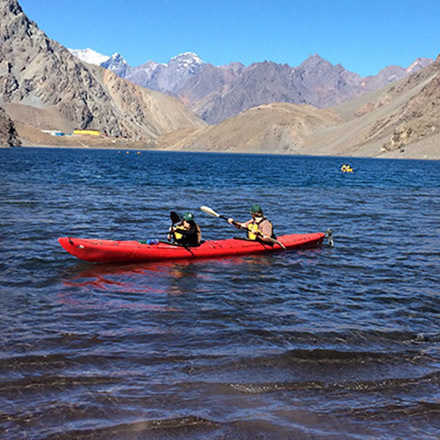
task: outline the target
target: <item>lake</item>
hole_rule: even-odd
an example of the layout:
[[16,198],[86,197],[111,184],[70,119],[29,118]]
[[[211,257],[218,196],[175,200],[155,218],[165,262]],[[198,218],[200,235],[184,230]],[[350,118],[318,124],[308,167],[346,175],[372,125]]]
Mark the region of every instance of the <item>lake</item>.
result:
[[[438,439],[440,435],[440,161],[218,154],[110,150],[15,148],[0,150],[0,289],[0,438],[9,439],[338,439]],[[109,265],[81,262],[65,252],[56,240],[62,236],[124,240],[165,239],[170,223],[169,211],[193,211],[205,239],[227,238],[242,233],[221,220],[199,211],[201,204],[241,221],[248,220],[250,205],[260,203],[279,235],[333,230],[335,246],[215,260]],[[341,164],[350,163],[355,173],[341,173]]]

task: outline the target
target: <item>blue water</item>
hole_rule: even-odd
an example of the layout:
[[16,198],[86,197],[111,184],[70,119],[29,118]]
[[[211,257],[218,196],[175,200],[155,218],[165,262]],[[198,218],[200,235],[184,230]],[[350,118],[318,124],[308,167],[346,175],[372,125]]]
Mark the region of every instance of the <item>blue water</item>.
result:
[[[21,439],[439,439],[440,430],[440,162],[254,155],[207,154],[136,151],[17,148],[0,150],[0,438]],[[250,204],[260,203],[280,234],[334,230],[335,246],[265,255],[202,261],[121,265],[97,265],[81,262],[68,254],[57,243],[58,236],[95,237],[113,239],[164,239],[170,224],[169,211],[193,211],[206,239],[226,238],[240,233],[222,220],[205,215],[198,208],[203,204],[238,220],[247,220]],[[341,174],[340,165],[349,162],[355,173]]]

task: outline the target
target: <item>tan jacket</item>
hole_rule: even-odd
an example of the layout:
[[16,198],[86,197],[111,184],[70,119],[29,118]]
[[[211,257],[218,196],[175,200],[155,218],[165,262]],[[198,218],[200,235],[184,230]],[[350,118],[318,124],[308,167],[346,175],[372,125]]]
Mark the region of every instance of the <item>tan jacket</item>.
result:
[[260,222],[259,223],[259,218],[253,219],[250,220],[242,224],[243,226],[247,227],[251,224],[258,224],[258,231],[264,236],[268,237],[272,237],[273,231],[273,227],[272,223],[266,218],[264,216]]

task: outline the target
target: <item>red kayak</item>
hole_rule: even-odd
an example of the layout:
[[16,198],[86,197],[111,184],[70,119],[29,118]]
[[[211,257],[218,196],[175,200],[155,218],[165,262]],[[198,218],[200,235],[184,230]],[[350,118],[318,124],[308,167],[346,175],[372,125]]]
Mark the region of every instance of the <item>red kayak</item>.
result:
[[[115,262],[124,263],[154,261],[161,261],[181,259],[210,258],[265,253],[284,250],[278,243],[271,245],[255,241],[234,238],[222,240],[214,240],[204,241],[200,246],[192,247],[186,247],[165,242],[160,242],[153,244],[147,244],[136,241],[117,241],[97,239],[88,239],[68,237],[62,237],[57,240],[65,250],[79,259],[91,262],[104,263],[111,263]],[[320,245],[326,236],[324,232],[304,234],[293,234],[280,236],[276,239],[287,249],[293,249],[313,247]]]

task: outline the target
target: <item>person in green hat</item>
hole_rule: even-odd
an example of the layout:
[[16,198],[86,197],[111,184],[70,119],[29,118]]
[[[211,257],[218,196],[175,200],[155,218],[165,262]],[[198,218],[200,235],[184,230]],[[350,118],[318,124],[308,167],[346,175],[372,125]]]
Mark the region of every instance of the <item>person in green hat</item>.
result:
[[228,222],[233,225],[240,229],[247,229],[247,238],[250,240],[258,240],[267,243],[273,244],[274,240],[276,237],[273,230],[273,226],[271,222],[264,216],[261,206],[257,204],[252,204],[250,211],[252,218],[249,220],[243,223],[236,222],[233,218],[229,218]]
[[171,226],[168,235],[168,240],[172,242],[186,246],[196,246],[200,245],[201,241],[201,230],[199,226],[194,219],[194,215],[190,212],[185,212],[180,222]]

